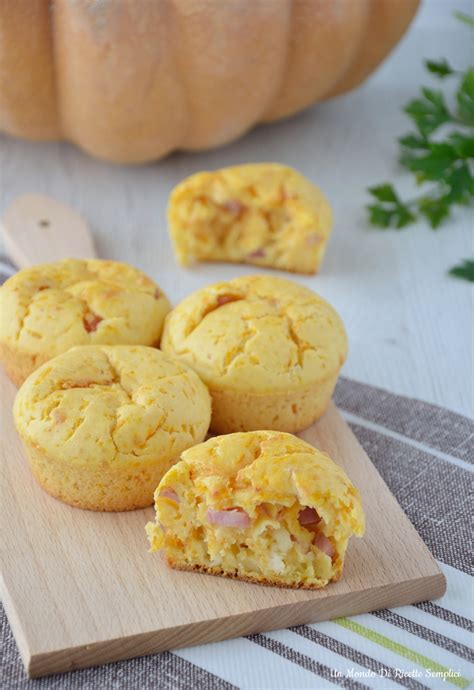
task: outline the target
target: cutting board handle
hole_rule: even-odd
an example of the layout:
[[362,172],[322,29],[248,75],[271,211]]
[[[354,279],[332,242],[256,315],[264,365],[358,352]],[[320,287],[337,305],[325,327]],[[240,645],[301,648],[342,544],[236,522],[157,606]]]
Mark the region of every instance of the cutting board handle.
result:
[[90,230],[82,217],[70,207],[48,196],[37,194],[28,194],[15,199],[7,209],[1,221],[6,251],[12,260],[20,269],[35,264],[49,262],[71,257],[78,258],[92,258],[96,255]]

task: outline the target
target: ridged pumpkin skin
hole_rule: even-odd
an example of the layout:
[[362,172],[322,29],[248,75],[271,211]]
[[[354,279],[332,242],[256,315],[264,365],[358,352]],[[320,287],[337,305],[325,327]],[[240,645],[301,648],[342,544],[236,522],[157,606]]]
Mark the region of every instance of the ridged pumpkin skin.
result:
[[419,0],[197,0],[41,0],[0,0],[0,130],[12,135],[35,140],[69,139],[94,156],[117,162],[138,163],[157,159],[176,149],[198,150],[218,146],[236,138],[255,124],[288,116],[314,103],[358,86],[395,46],[415,14]]

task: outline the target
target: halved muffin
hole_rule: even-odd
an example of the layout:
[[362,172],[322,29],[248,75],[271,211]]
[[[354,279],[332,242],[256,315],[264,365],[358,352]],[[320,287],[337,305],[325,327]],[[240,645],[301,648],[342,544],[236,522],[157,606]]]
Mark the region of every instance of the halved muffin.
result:
[[325,454],[291,434],[272,431],[253,431],[215,437],[183,452],[180,461],[165,474],[155,493],[156,523],[149,523],[146,527],[152,551],[163,549],[168,564],[175,569],[193,570],[270,585],[310,589],[322,587],[341,576],[348,540],[352,534],[363,536],[365,521],[359,493],[342,469]]
[[198,261],[225,261],[251,264],[301,273],[315,273],[321,264],[332,227],[332,212],[328,201],[319,189],[294,169],[277,163],[251,163],[208,172],[200,172],[182,181],[171,193],[168,211],[170,233],[177,259],[181,265],[188,266]]

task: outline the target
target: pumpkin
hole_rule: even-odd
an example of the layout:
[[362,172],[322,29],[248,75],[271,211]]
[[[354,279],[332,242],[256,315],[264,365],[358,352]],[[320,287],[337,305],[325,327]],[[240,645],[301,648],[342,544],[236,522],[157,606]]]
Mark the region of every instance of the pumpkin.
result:
[[54,0],[7,0],[0,3],[0,129],[8,134],[34,140],[69,139],[94,156],[117,162],[143,162],[159,158],[176,149],[198,150],[221,145],[235,139],[258,122],[269,122],[292,115],[311,104],[338,95],[360,84],[395,46],[413,17],[419,0]]

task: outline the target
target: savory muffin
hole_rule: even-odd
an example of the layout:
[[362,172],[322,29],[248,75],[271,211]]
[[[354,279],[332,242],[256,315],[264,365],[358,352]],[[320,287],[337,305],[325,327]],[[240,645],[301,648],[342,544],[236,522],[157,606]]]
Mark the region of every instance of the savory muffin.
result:
[[173,568],[198,571],[272,585],[309,589],[322,587],[341,576],[348,542],[351,535],[363,536],[365,520],[359,494],[343,471],[324,453],[292,435],[273,431],[255,431],[216,437],[183,452],[180,461],[171,468],[162,479],[155,493],[156,523],[149,523],[146,527],[152,551],[163,549],[168,564]]
[[291,168],[276,163],[262,163],[236,166],[211,172],[200,172],[184,180],[172,191],[168,212],[170,234],[179,264],[187,266],[197,261],[226,261],[252,264],[303,273],[315,273],[321,264],[332,227],[332,214],[330,205],[319,189],[303,176]]
[[205,287],[185,298],[166,318],[161,345],[162,350],[191,366],[208,386],[213,400],[212,430],[217,433],[266,429],[295,432],[308,426],[324,413],[331,397],[339,371],[347,355],[347,339],[341,319],[332,307],[309,289],[287,280],[266,276],[247,276]]
[[54,497],[76,507],[101,511],[123,511],[152,505],[154,491],[162,476],[179,457],[181,452],[205,439],[210,419],[210,399],[206,387],[192,370],[154,348],[143,346],[80,346],[71,349],[44,364],[29,376],[17,394],[14,406],[15,424],[26,448],[32,470],[39,484]]
[[170,309],[170,304],[161,289],[142,272],[126,264],[113,261],[68,259],[49,264],[37,265],[20,271],[4,283],[0,290],[0,359],[11,379],[18,385],[34,370],[48,360],[75,345],[126,344],[158,345],[165,316]]

